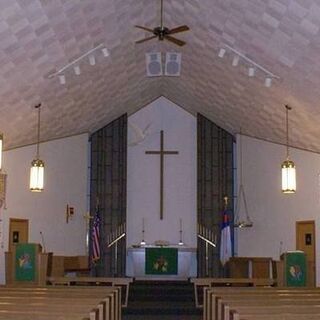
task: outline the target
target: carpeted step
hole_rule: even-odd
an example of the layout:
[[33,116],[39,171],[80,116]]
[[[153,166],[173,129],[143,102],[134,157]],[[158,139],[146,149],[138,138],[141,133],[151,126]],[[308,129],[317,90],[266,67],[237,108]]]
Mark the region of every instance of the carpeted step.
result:
[[134,281],[130,288],[129,300],[128,307],[123,310],[123,315],[201,315],[201,310],[195,308],[193,285],[189,282],[185,281]]

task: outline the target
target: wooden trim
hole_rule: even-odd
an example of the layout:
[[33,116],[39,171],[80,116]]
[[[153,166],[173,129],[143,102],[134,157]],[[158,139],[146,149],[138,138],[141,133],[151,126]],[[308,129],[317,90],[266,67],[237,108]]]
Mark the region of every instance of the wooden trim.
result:
[[11,224],[14,222],[27,222],[27,241],[28,239],[27,243],[29,240],[29,219],[14,218],[10,218],[9,221],[9,234],[8,238],[9,236],[8,243],[8,251],[10,251],[11,237],[10,239],[12,228]]

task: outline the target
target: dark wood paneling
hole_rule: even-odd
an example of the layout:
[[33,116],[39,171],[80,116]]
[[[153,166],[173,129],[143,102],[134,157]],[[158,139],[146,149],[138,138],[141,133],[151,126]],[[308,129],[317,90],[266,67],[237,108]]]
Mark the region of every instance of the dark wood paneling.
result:
[[[198,179],[197,186],[197,215],[198,223],[208,229],[213,231],[216,236],[217,244],[216,248],[209,246],[208,257],[208,261],[209,269],[206,268],[206,250],[204,241],[198,239],[198,276],[203,277],[209,276],[214,277],[225,276],[225,270],[223,270],[219,259],[220,243],[220,228],[224,204],[223,197],[227,195],[229,200],[228,207],[228,211],[231,221],[233,221],[233,211],[234,197],[233,186],[234,182],[233,149],[233,136],[198,113],[197,120],[197,141],[198,145],[197,156],[197,175]],[[233,234],[233,226],[231,222],[232,236]]]
[[98,198],[99,206],[99,211],[102,226],[101,230],[102,256],[101,262],[96,265],[94,269],[98,276],[125,276],[126,247],[125,238],[122,238],[118,243],[117,251],[113,248],[106,248],[107,236],[115,232],[119,226],[125,224],[126,220],[126,179],[127,157],[127,115],[124,115],[91,135],[91,166],[90,205],[91,213],[94,214]]

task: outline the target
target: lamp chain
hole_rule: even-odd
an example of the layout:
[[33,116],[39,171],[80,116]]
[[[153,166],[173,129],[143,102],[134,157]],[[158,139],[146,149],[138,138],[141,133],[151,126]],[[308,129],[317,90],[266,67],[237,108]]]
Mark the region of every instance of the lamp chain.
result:
[[163,0],[161,0],[161,9],[160,7],[161,13],[160,12],[161,17],[160,19],[161,21],[160,27],[162,31],[163,29]]
[[36,158],[39,159],[39,152],[40,136],[40,117],[41,103],[37,105],[36,104],[35,108],[38,109],[38,126],[37,131],[38,129],[37,136],[37,145]]
[[285,105],[286,111],[286,138],[287,160],[289,159],[289,125],[288,116],[289,110],[293,109],[287,105]]

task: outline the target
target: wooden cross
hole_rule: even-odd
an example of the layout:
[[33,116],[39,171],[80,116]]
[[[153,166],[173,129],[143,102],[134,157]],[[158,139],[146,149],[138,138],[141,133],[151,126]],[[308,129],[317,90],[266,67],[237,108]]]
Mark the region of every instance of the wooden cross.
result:
[[178,154],[178,151],[165,151],[164,148],[164,143],[163,130],[161,130],[160,133],[160,150],[158,151],[145,151],[145,154],[154,155],[160,155],[160,220],[163,220],[163,208],[164,182],[164,156],[167,155],[171,155]]

